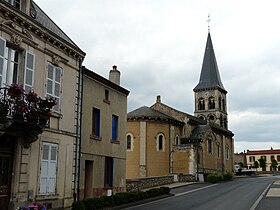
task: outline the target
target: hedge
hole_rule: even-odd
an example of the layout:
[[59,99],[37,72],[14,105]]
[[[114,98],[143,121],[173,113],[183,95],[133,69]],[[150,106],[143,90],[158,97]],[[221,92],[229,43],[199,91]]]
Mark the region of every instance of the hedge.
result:
[[208,174],[206,178],[206,181],[211,183],[215,183],[223,181],[228,181],[232,180],[233,177],[231,173],[220,174],[212,173],[210,174]]
[[159,188],[155,188],[148,190],[145,192],[141,191],[125,192],[117,193],[111,196],[103,196],[96,198],[90,198],[78,201],[73,203],[72,206],[72,210],[94,210],[99,209],[108,208],[125,204],[131,203],[158,196],[166,194],[169,194],[170,190],[170,188],[166,187],[161,187]]

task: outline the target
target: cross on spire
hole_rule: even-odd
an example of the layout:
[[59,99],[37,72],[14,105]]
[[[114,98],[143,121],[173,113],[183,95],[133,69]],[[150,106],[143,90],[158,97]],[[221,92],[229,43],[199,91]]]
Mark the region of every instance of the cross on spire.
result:
[[207,18],[208,26],[208,33],[210,33],[210,23],[211,19],[210,18],[210,14],[208,14],[208,20]]

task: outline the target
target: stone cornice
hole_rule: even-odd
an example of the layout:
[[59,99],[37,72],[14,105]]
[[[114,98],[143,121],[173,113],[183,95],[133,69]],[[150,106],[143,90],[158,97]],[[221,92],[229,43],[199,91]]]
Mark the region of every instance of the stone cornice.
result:
[[[11,28],[21,27],[23,33],[20,35],[25,36],[26,36],[26,41],[28,36],[30,42],[32,42],[32,39],[31,34],[32,34],[43,40],[54,47],[70,57],[74,58],[73,59],[82,61],[85,57],[85,53],[78,48],[72,45],[64,40],[60,37],[59,37],[55,34],[42,26],[41,26],[31,17],[20,11],[15,11],[15,9],[7,6],[4,3],[0,2],[1,7],[0,8],[0,15],[4,17],[7,21],[3,21],[7,23],[8,23]],[[1,25],[4,24],[3,22]]]

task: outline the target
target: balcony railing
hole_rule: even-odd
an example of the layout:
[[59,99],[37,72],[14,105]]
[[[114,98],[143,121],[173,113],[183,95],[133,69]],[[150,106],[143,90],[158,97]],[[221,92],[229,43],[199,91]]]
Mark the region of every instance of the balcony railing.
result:
[[54,98],[46,98],[42,99],[33,91],[26,93],[22,86],[15,84],[6,87],[0,88],[0,136],[6,134],[16,135],[19,136],[23,136],[29,143],[37,139],[39,134],[42,133],[45,127],[48,126],[52,107],[56,104]]

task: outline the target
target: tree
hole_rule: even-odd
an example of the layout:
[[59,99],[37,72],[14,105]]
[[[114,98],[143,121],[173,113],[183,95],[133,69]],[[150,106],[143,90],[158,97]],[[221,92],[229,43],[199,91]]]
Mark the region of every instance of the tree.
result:
[[266,171],[266,159],[262,158],[261,158],[257,161],[259,161],[259,165],[262,169],[262,171]]
[[254,162],[254,167],[257,168],[259,168],[259,162],[257,161]]
[[274,170],[276,170],[276,168],[278,164],[278,163],[274,158],[271,163],[271,168]]
[[242,169],[244,165],[242,162],[239,162],[238,164]]

